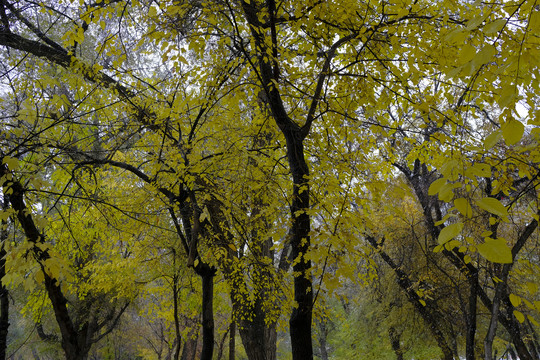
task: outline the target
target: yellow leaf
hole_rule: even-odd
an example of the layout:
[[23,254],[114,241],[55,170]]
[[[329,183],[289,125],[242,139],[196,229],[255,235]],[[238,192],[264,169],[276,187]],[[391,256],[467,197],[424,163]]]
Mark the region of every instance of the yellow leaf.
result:
[[35,273],[35,279],[36,283],[41,284],[44,280],[44,275],[43,271],[40,270]]
[[456,223],[448,226],[443,229],[440,233],[438,238],[438,242],[440,245],[444,244],[454,238],[458,235],[459,235],[463,228],[463,223]]
[[506,23],[506,19],[498,19],[484,26],[483,31],[486,34],[490,34],[498,32],[502,30]]
[[502,127],[502,134],[507,145],[513,145],[520,141],[523,135],[525,129],[523,123],[514,119],[510,119],[504,123]]
[[446,202],[450,202],[452,199],[454,194],[453,191],[454,188],[459,187],[459,184],[457,184],[445,183],[441,188],[439,192],[439,199],[442,201]]
[[476,55],[476,50],[473,46],[469,44],[465,44],[461,50],[459,54],[459,58],[462,64],[466,63],[472,60]]
[[477,69],[479,66],[487,63],[490,62],[497,52],[495,47],[490,44],[488,44],[478,52],[474,58],[472,62],[475,69]]
[[446,183],[446,179],[442,178],[438,178],[440,179],[435,180],[430,186],[428,190],[428,194],[430,195],[434,195],[438,193],[443,185]]
[[472,218],[472,208],[469,202],[466,198],[459,198],[454,200],[454,204],[458,211],[468,218]]
[[517,320],[521,323],[523,323],[525,319],[525,316],[520,312],[516,310],[514,310],[513,313]]
[[506,208],[500,201],[496,199],[491,197],[487,197],[476,201],[476,203],[479,207],[492,214],[497,215],[501,217],[505,217],[509,215]]
[[530,294],[536,294],[536,293],[538,290],[538,286],[537,284],[532,282],[528,282],[526,286]]
[[502,135],[500,131],[496,131],[488,135],[484,141],[484,146],[487,151],[497,144],[500,139],[501,139]]
[[7,156],[3,158],[3,164],[6,164],[10,170],[14,170],[18,168],[19,166],[19,159]]
[[445,243],[444,246],[446,249],[450,251],[459,246],[460,246],[460,242],[457,240],[453,239]]
[[497,263],[512,263],[513,261],[511,250],[506,243],[504,239],[498,238],[500,239],[494,239],[488,240],[484,243],[477,246],[478,251],[483,257],[492,262]]
[[522,298],[514,294],[510,294],[509,297],[510,301],[514,307],[517,307],[521,304]]
[[442,166],[440,170],[442,175],[451,181],[453,181],[457,180],[458,176],[458,166],[459,164],[457,160],[449,160]]
[[471,20],[467,21],[467,25],[466,30],[473,30],[479,26],[483,21],[483,16],[478,16],[480,17],[472,18]]
[[487,164],[481,163],[476,163],[467,169],[470,173],[471,175],[481,177],[487,177],[491,176],[491,166]]

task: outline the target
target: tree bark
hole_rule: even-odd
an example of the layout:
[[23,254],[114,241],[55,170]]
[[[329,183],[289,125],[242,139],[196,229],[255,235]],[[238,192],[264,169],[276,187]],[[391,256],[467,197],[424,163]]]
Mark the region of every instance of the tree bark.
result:
[[196,328],[191,331],[186,340],[183,347],[182,353],[181,360],[195,360],[197,352],[198,332]]
[[477,271],[470,275],[469,282],[469,293],[468,312],[466,318],[466,360],[476,360],[475,355],[475,350],[476,324],[477,305],[478,287],[478,273]]
[[230,325],[229,340],[229,353],[228,360],[235,360],[235,350],[236,346],[235,342],[236,332],[236,323],[234,319],[233,318]]
[[176,252],[173,252],[174,259],[175,273],[173,277],[173,307],[174,305],[173,312],[175,329],[176,343],[176,347],[174,353],[174,360],[179,360],[180,356],[180,351],[182,340],[180,328],[180,324],[178,310],[178,291],[179,293],[178,286],[178,276],[176,273]]
[[319,325],[319,343],[321,360],[329,360],[327,348],[327,344],[326,339],[327,341],[328,330],[325,322],[320,320]]
[[214,330],[213,307],[213,279],[217,270],[204,263],[200,262],[195,269],[197,273],[202,279],[202,328],[203,340],[201,356],[200,360],[212,360],[214,345]]
[[[6,262],[5,256],[6,256],[5,244],[8,236],[6,227],[8,222],[2,221],[0,232],[0,239],[1,243],[0,248],[0,360],[6,360],[7,341],[9,322],[9,293],[3,282],[3,278],[6,274],[5,266]],[[6,204],[4,202],[4,210]]]
[[250,307],[252,318],[251,320],[241,320],[239,332],[248,358],[250,360],[276,360],[276,346],[277,332],[275,323],[270,324],[266,324],[265,320],[265,316],[261,306],[260,301],[256,301],[254,305]]
[[[242,5],[258,55],[258,68],[260,75],[261,85],[265,92],[272,117],[286,139],[287,155],[291,174],[293,178],[293,191],[290,211],[292,220],[290,245],[292,250],[294,278],[294,298],[295,304],[289,320],[292,355],[293,360],[313,360],[313,349],[311,333],[313,298],[311,274],[311,262],[304,257],[310,247],[310,217],[308,213],[310,205],[309,170],[305,157],[303,141],[309,132],[314,112],[318,103],[318,94],[314,95],[306,123],[301,127],[294,122],[288,115],[277,87],[279,72],[277,68],[277,60],[270,61],[264,54],[273,53],[277,45],[273,42],[270,47],[265,40],[264,27],[259,16],[262,12],[260,8],[261,4],[254,1],[242,1]],[[274,0],[268,0],[266,4],[268,13],[272,17],[275,4]],[[323,84],[320,77],[318,84],[318,89]],[[274,28],[272,39],[276,39]]]
[[390,327],[388,331],[389,337],[391,344],[391,346],[393,350],[396,355],[396,360],[403,360],[403,351],[401,347],[400,338],[400,334],[396,331],[394,327]]

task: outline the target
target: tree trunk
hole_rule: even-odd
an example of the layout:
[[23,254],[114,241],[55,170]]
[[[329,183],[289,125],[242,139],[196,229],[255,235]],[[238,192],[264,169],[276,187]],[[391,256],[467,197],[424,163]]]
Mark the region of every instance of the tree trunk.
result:
[[287,141],[287,149],[291,171],[293,176],[293,196],[291,209],[292,223],[292,233],[291,248],[294,261],[293,265],[294,279],[294,299],[297,305],[293,309],[289,322],[293,360],[305,360],[313,358],[311,330],[313,298],[311,274],[311,261],[304,258],[310,246],[310,218],[307,212],[309,208],[309,187],[308,180],[309,172],[304,157],[302,141],[297,141],[297,134],[293,133],[286,137]]
[[8,225],[3,221],[1,225],[2,225],[2,229],[0,229],[0,239],[1,243],[0,254],[0,360],[6,360],[7,340],[9,324],[9,304],[8,291],[3,282],[3,278],[6,274],[5,264],[6,262],[5,255],[6,257],[5,242],[7,239],[7,231],[4,226]]
[[[292,219],[290,244],[294,261],[293,266],[294,276],[294,296],[295,304],[289,321],[293,360],[313,360],[313,352],[311,332],[313,300],[311,273],[311,262],[304,257],[310,247],[310,216],[308,212],[310,207],[309,170],[305,157],[303,140],[308,135],[313,117],[313,113],[317,107],[319,94],[314,95],[305,124],[301,127],[289,117],[279,91],[275,85],[279,80],[279,70],[277,66],[277,57],[271,62],[265,54],[271,53],[277,56],[276,31],[274,19],[275,13],[275,0],[268,0],[265,4],[267,8],[261,10],[257,1],[241,1],[247,23],[250,25],[251,35],[258,53],[258,63],[261,80],[260,86],[264,89],[272,117],[286,139],[287,156],[293,181],[293,191],[290,210]],[[268,14],[270,18],[270,29],[272,33],[272,45],[266,42],[265,32],[268,28],[261,22],[261,14]],[[319,79],[318,86],[322,86],[322,81],[326,75],[325,71]]]
[[400,334],[396,331],[394,327],[390,327],[388,331],[392,349],[396,355],[396,360],[403,360],[403,351],[401,347],[400,340]]
[[245,351],[249,360],[276,360],[276,348],[277,332],[275,323],[270,324],[266,324],[260,301],[257,301],[252,308],[252,320],[240,320],[240,327],[239,331]]
[[320,354],[321,360],[327,360],[329,359],[328,355],[327,346],[326,338],[327,340],[328,330],[326,324],[324,321],[320,321],[319,324],[319,340]]
[[[175,328],[176,346],[174,351],[174,355],[173,360],[179,360],[180,356],[180,352],[182,341],[180,328],[180,324],[178,310],[178,275],[175,273],[173,277],[173,307],[174,305],[173,312]],[[176,253],[173,253],[174,259],[174,266],[176,267]]]
[[235,360],[235,351],[236,343],[235,345],[236,329],[236,324],[233,318],[230,325],[229,340],[229,355],[228,360]]
[[186,340],[183,347],[182,353],[181,360],[195,360],[197,351],[198,333],[197,329],[196,328],[191,331]]
[[476,325],[477,304],[478,288],[478,271],[470,275],[472,276],[468,279],[470,287],[468,312],[466,318],[466,360],[476,360],[475,355],[475,347]]
[[213,279],[216,272],[216,269],[204,263],[200,262],[196,268],[196,272],[202,278],[202,328],[203,340],[201,356],[200,360],[212,360],[214,345],[214,330],[213,307]]

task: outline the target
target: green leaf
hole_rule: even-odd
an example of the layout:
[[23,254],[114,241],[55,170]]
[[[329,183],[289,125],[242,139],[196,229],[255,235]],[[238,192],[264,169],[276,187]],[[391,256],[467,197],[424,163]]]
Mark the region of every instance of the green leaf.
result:
[[525,128],[521,122],[514,119],[510,119],[504,123],[502,127],[502,134],[507,145],[513,145],[520,141],[523,135]]
[[498,238],[500,239],[493,239],[489,240],[484,243],[477,246],[478,251],[483,257],[492,262],[497,263],[512,263],[513,261],[511,250],[506,243],[504,239]]
[[476,204],[481,208],[490,213],[497,215],[501,217],[507,217],[508,213],[506,208],[500,201],[496,199],[491,197],[487,197],[476,201]]
[[443,229],[440,233],[438,239],[438,243],[441,245],[451,240],[458,235],[459,235],[463,228],[463,223],[456,223],[448,226]]
[[466,198],[459,198],[454,200],[454,204],[458,211],[465,216],[469,218],[473,217],[472,216],[472,208],[469,202]]

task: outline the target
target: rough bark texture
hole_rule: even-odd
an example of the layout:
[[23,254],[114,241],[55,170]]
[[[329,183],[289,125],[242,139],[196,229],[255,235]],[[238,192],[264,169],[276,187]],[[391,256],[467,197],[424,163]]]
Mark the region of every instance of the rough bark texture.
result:
[[[180,327],[180,323],[178,311],[178,305],[179,307],[178,300],[178,276],[175,274],[173,278],[173,305],[174,307],[173,312],[175,329],[176,341],[176,347],[174,353],[174,360],[180,360],[180,350],[182,342]],[[175,256],[176,254],[172,255]]]

